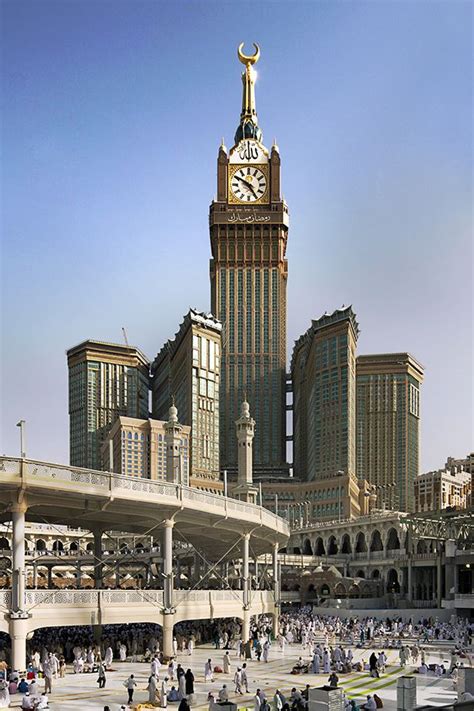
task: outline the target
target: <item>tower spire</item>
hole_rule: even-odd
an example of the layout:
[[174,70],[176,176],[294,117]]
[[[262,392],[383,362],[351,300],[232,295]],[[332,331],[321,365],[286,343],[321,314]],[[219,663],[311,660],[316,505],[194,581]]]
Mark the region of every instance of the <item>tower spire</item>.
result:
[[245,43],[241,43],[238,48],[238,57],[240,62],[245,66],[245,70],[242,74],[243,93],[242,96],[242,109],[240,118],[240,122],[235,135],[235,144],[239,143],[244,138],[252,138],[260,142],[262,141],[263,135],[261,130],[258,125],[258,119],[256,110],[255,93],[255,87],[256,73],[252,66],[260,59],[260,49],[258,44],[254,43],[255,51],[254,55],[245,55],[242,50]]

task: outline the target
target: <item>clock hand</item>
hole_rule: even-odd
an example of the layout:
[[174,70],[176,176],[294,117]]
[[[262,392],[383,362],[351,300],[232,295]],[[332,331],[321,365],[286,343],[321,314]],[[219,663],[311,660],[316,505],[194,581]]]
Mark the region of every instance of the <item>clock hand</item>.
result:
[[238,179],[251,191],[255,198],[257,198],[258,197],[251,183],[240,177]]

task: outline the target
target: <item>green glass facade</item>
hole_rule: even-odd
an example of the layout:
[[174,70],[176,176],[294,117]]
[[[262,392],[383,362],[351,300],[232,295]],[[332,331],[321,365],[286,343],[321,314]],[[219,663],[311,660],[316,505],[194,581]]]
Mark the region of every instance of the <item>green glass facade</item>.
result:
[[355,359],[358,325],[353,310],[349,307],[326,315],[312,322],[310,329],[296,342],[292,359],[294,455],[295,475],[306,481],[333,478],[339,471],[352,476],[355,472]]
[[149,385],[148,362],[144,356],[134,348],[112,344],[105,344],[88,341],[68,351],[69,379],[70,453],[70,463],[75,466],[101,469],[101,447],[112,425],[119,416],[124,416],[147,419],[149,415]]
[[[216,313],[224,326],[221,378],[221,467],[233,470],[237,461],[237,442],[235,434],[235,421],[239,418],[240,405],[246,396],[257,424],[253,447],[255,468],[270,470],[281,469],[286,454],[285,427],[285,363],[284,346],[286,339],[286,269],[282,270],[277,261],[271,263],[270,246],[272,237],[278,246],[280,231],[277,227],[260,232],[260,228],[237,228],[237,237],[242,239],[241,264],[222,264],[216,272],[214,287],[216,296]],[[270,264],[262,264],[262,255],[267,255]],[[257,252],[260,264],[252,264]]]
[[401,353],[376,356],[359,356],[357,362],[357,475],[378,487],[378,504],[403,511],[412,511],[414,503],[414,481],[419,472],[420,387],[423,376],[423,367],[408,354]]

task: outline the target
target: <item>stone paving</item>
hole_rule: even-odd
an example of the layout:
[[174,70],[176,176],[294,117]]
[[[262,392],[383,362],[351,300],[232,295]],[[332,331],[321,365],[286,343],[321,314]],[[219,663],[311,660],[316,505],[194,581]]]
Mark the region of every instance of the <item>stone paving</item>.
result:
[[[53,681],[53,692],[50,696],[50,707],[52,711],[103,711],[104,705],[109,705],[112,711],[116,711],[127,701],[127,692],[122,683],[130,673],[134,674],[138,683],[133,703],[147,702],[146,686],[150,668],[150,664],[113,662],[114,671],[107,672],[107,684],[105,689],[97,690],[97,673],[76,675],[68,673],[65,678]],[[328,674],[307,674],[295,676],[289,673],[299,656],[309,657],[299,644],[287,647],[284,655],[275,644],[271,649],[268,663],[254,661],[248,662],[249,695],[240,696],[230,693],[230,698],[238,703],[239,708],[254,709],[253,697],[257,688],[263,688],[271,703],[276,688],[280,688],[286,696],[293,686],[303,689],[308,682],[313,686],[319,686],[327,682]],[[397,651],[385,650],[389,659],[387,670],[379,679],[372,679],[368,673],[353,673],[349,675],[340,675],[340,684],[350,698],[362,702],[368,693],[376,692],[383,699],[385,711],[396,711],[396,685],[398,677],[411,671],[411,667],[400,670]],[[233,677],[238,661],[235,652],[231,651],[232,667],[230,675],[216,674],[214,683],[204,683],[204,663],[210,657],[215,665],[222,666],[223,651],[214,649],[212,645],[205,645],[197,648],[191,656],[180,654],[177,659],[185,669],[191,668],[195,677],[196,702],[192,709],[208,709],[207,696],[209,689],[217,693],[225,682],[230,692],[234,691]],[[434,707],[451,702],[456,696],[451,680],[417,675],[417,704],[430,704]],[[445,650],[427,650],[427,663],[436,661],[449,666],[449,652]],[[354,650],[354,657],[356,661],[363,657],[366,661],[372,650]],[[11,708],[19,708],[21,703],[21,695],[14,695],[12,699]],[[178,704],[169,703],[167,708],[177,710]],[[44,683],[40,680],[40,689]]]

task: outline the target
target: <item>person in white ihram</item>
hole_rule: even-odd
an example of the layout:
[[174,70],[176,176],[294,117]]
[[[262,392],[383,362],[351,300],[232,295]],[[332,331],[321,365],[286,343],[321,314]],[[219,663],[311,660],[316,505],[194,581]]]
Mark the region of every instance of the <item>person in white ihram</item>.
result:
[[209,658],[205,664],[204,670],[204,674],[205,682],[212,682],[214,681],[213,677],[212,662]]
[[107,669],[111,667],[113,659],[113,651],[110,644],[106,650],[104,662]]
[[167,704],[168,700],[167,698],[168,690],[168,678],[169,677],[165,676],[162,682],[161,687],[161,708],[167,708]]

